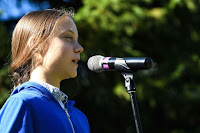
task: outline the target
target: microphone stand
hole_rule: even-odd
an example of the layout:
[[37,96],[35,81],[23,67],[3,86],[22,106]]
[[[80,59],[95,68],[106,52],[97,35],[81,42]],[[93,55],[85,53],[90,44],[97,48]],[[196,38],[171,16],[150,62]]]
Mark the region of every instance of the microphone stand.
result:
[[125,80],[125,86],[127,90],[128,94],[129,92],[132,107],[134,120],[135,120],[135,124],[137,133],[143,133],[142,129],[142,125],[141,125],[139,113],[137,103],[135,92],[136,92],[136,86],[134,80],[133,74],[131,73],[120,73],[124,76]]

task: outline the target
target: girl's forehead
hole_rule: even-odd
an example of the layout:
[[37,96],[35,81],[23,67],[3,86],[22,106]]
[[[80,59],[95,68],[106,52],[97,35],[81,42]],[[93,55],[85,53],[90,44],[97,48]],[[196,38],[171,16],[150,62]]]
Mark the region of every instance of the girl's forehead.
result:
[[79,34],[78,33],[76,25],[72,19],[67,16],[64,16],[58,20],[56,24],[56,26],[57,32],[61,32],[70,30],[71,32],[72,30],[75,34]]

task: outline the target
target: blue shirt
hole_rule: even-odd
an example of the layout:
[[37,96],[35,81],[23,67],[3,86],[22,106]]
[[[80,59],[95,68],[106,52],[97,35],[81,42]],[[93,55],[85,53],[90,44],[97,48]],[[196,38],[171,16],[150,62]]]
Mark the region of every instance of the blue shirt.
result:
[[70,116],[69,119],[65,112],[51,93],[45,88],[41,85],[35,82],[29,81],[17,87],[12,93],[0,111],[0,133],[34,133],[73,133],[73,128],[76,133],[90,133],[90,130],[87,118],[82,112],[73,106],[76,102],[69,100],[67,102],[67,109]]

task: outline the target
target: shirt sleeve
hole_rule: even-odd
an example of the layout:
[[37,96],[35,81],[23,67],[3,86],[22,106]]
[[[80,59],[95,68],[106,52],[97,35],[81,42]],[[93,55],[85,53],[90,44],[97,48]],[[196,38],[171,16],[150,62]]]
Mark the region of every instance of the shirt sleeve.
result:
[[0,111],[0,132],[5,133],[17,133],[15,132],[22,133],[33,133],[33,126],[32,122],[30,109],[27,102],[20,99],[14,98],[9,98]]

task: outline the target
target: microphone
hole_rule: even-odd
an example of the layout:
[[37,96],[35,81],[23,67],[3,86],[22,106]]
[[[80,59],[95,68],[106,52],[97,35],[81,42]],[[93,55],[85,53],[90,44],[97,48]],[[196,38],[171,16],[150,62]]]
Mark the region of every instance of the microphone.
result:
[[143,70],[152,68],[152,66],[153,62],[151,58],[147,57],[126,57],[122,58],[112,57],[105,57],[100,55],[96,55],[89,58],[87,63],[88,67],[91,71],[97,72],[97,73],[105,71],[113,71],[115,70],[121,72],[135,72],[139,70]]

